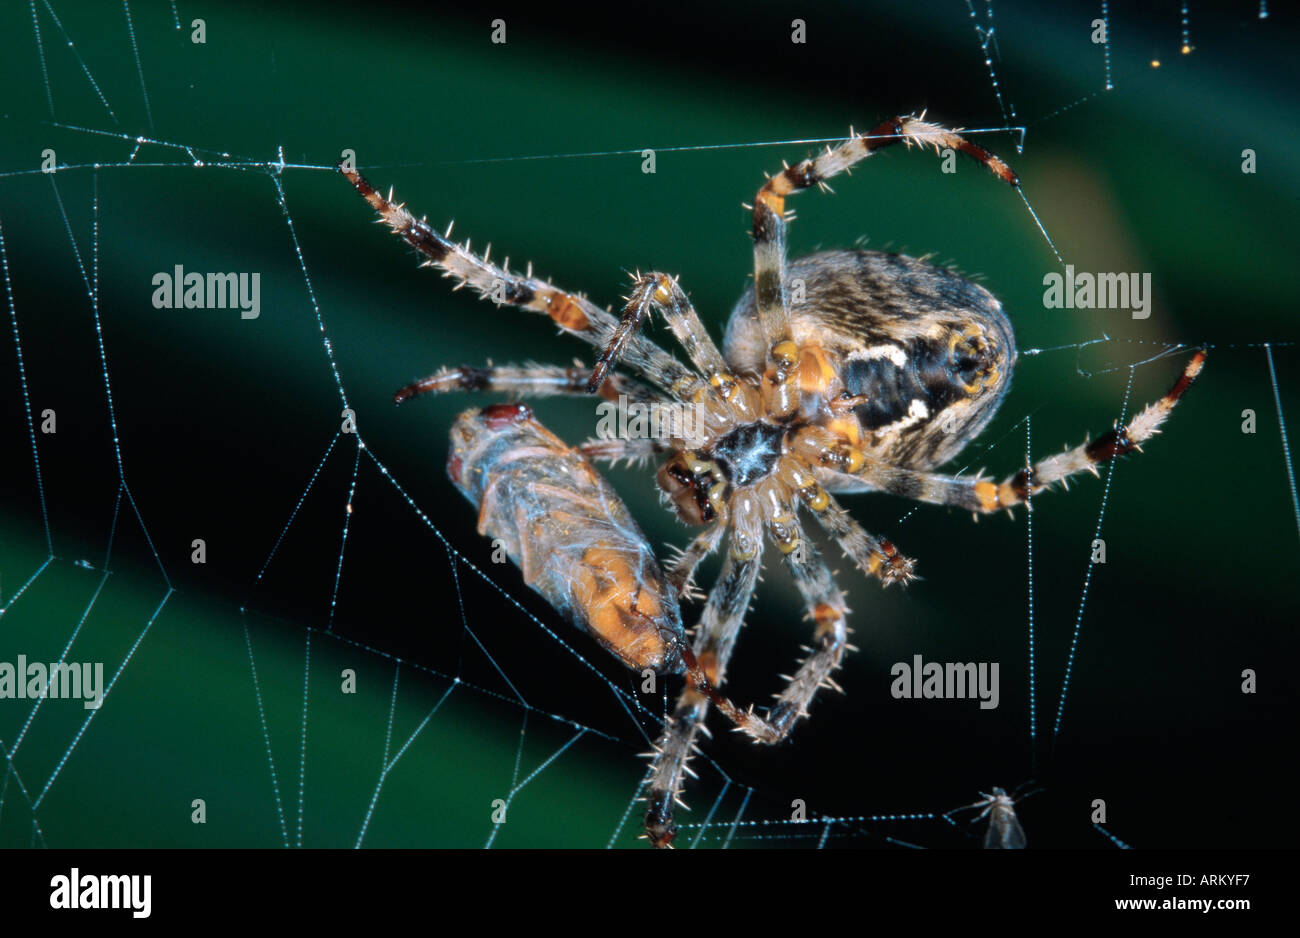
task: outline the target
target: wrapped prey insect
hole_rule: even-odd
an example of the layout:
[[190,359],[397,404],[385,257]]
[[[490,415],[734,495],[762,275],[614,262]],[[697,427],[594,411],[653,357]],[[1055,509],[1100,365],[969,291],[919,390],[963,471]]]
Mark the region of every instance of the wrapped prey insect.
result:
[[624,502],[584,455],[542,426],[526,403],[504,403],[463,412],[453,424],[447,470],[454,485],[479,511],[478,532],[501,544],[530,587],[573,624],[583,630],[633,670],[685,676],[690,686],[741,728],[765,722],[750,710],[741,710],[717,690],[707,656],[703,665],[687,642],[676,593]]

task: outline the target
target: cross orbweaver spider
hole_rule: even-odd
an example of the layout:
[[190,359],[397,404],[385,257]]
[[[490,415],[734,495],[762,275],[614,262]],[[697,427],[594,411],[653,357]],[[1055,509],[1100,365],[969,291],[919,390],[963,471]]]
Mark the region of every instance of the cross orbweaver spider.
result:
[[[339,167],[384,223],[433,265],[490,300],[549,315],[559,328],[602,352],[595,367],[494,366],[447,369],[396,392],[398,402],[424,392],[505,391],[527,395],[586,395],[692,406],[701,432],[660,439],[599,439],[572,450],[535,422],[525,405],[500,405],[462,415],[454,431],[449,474],[480,509],[480,532],[514,532],[511,553],[531,585],[632,667],[687,675],[687,682],[652,756],[645,828],[654,846],[670,845],[677,830],[672,817],[710,703],[757,743],[784,741],[822,686],[837,687],[831,677],[848,648],[845,597],[799,518],[802,507],[862,572],[888,585],[912,580],[914,563],[886,539],[869,533],[842,508],[832,493],[882,492],[983,514],[1023,503],[1054,483],[1134,450],[1155,433],[1203,366],[1204,352],[1195,353],[1170,391],[1120,428],[1026,467],[1002,483],[935,472],[986,427],[1007,391],[1017,353],[1012,328],[994,295],[950,271],[910,257],[871,251],[831,251],[786,261],[786,197],[846,171],[885,146],[900,142],[963,151],[1015,188],[1019,179],[1004,162],[956,133],[917,117],[898,117],[768,178],[751,207],[755,282],[731,313],[722,350],[715,345],[676,279],[658,272],[636,276],[621,319],[579,295],[478,256],[379,193],[354,169]],[[812,649],[765,715],[736,707],[718,691],[760,574],[765,535],[786,562],[814,627]],[[651,549],[589,460],[660,459],[657,483],[682,520],[703,529],[661,574]],[[677,597],[692,594],[694,570],[726,541],[720,578],[709,592],[690,646],[681,625]],[[688,368],[638,331],[652,310],[663,316],[694,368]],[[564,540],[582,549],[562,566],[543,569]]]

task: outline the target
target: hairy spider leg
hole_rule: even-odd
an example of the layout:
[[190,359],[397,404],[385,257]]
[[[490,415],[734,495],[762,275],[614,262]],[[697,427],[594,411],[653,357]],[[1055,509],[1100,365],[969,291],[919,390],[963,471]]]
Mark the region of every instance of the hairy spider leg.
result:
[[[379,194],[361,174],[339,163],[338,169],[379,215],[379,220],[427,259],[425,264],[443,269],[445,276],[459,279],[458,286],[470,285],[481,297],[496,303],[547,314],[561,330],[601,349],[607,347],[617,328],[617,318],[581,295],[574,294],[532,277],[491,263],[487,255],[480,257],[465,246],[450,240],[450,226],[446,234],[440,234],[423,219],[417,219],[403,206]],[[657,345],[642,336],[633,336],[627,346],[623,363],[652,384],[676,396],[690,392],[703,385],[703,381]]]
[[896,583],[905,585],[916,578],[914,560],[901,554],[890,540],[872,535],[858,522],[828,492],[823,492],[825,507],[814,512],[814,516],[826,532],[833,538],[844,553],[863,573],[878,578],[887,587]]
[[1038,461],[1000,483],[984,480],[902,469],[873,460],[817,427],[802,431],[796,445],[806,452],[810,462],[827,470],[824,480],[828,489],[840,492],[885,492],[918,501],[962,508],[978,513],[987,513],[1021,504],[1053,485],[1086,470],[1095,474],[1097,465],[1141,449],[1141,444],[1160,432],[1159,428],[1201,371],[1206,357],[1204,350],[1195,352],[1169,391],[1162,398],[1148,405],[1124,426],[1117,426],[1096,439]]
[[808,617],[814,624],[812,647],[806,649],[808,656],[793,676],[787,678],[787,686],[775,696],[777,701],[767,714],[767,721],[776,732],[774,736],[759,740],[773,745],[787,737],[799,719],[808,715],[808,708],[819,689],[825,687],[840,690],[830,676],[841,664],[847,646],[847,606],[830,570],[817,547],[803,535],[796,520],[794,524],[800,539],[797,547],[783,556],[803,599]]
[[730,369],[676,278],[657,272],[633,276],[633,286],[617,329],[594,368],[588,387],[593,392],[599,387],[607,371],[622,355],[628,343],[641,327],[652,308],[660,311],[696,370],[717,388],[736,383]]
[[[394,396],[394,402],[400,403],[425,393],[468,392],[502,392],[531,397],[560,396],[590,396],[586,388],[592,370],[580,364],[569,367],[528,363],[521,365],[512,364],[442,368],[436,373],[399,389]],[[659,395],[646,384],[622,375],[612,375],[602,388],[602,397],[615,402],[621,397],[632,403],[653,403],[660,399]]]
[[[646,798],[648,806],[644,819],[646,835],[655,847],[669,847],[678,832],[672,812],[675,804],[685,806],[679,797],[687,775],[694,775],[687,764],[696,747],[697,733],[707,732],[704,723],[710,701],[710,697],[689,684],[682,692],[653,752]],[[696,659],[715,686],[721,686],[725,679],[726,668],[745,618],[760,572],[761,558],[738,559],[731,551],[726,551],[722,570],[706,604],[693,645]]]
[[693,586],[694,573],[699,564],[719,546],[726,531],[726,523],[715,523],[692,540],[688,547],[678,553],[666,570],[666,577],[670,585],[676,588],[679,595],[699,597]]
[[752,210],[752,229],[756,307],[769,349],[765,388],[770,413],[782,417],[798,408],[800,384],[807,390],[807,376],[818,372],[808,354],[793,341],[790,322],[786,237],[790,219],[785,212],[786,197],[814,185],[827,189],[826,180],[846,171],[882,148],[899,142],[933,147],[937,152],[944,148],[959,150],[980,161],[1002,180],[1018,187],[1018,176],[996,156],[964,139],[960,134],[914,116],[888,119],[868,134],[852,136],[848,141],[769,177],[757,193]]

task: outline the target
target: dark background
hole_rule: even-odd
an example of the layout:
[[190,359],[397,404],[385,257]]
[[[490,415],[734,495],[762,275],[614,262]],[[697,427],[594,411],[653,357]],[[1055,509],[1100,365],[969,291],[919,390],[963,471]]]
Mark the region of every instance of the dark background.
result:
[[[969,518],[884,497],[845,499],[871,531],[890,537],[921,564],[919,584],[886,593],[841,562],[859,648],[839,678],[848,696],[821,699],[792,743],[758,751],[716,725],[683,821],[701,821],[717,805],[704,844],[725,838],[743,802],[746,821],[733,842],[768,846],[817,842],[781,822],[801,797],[813,816],[938,813],[1033,779],[1045,789],[1021,807],[1031,846],[1111,847],[1088,822],[1092,800],[1104,799],[1110,830],[1135,847],[1273,846],[1293,842],[1293,590],[1300,547],[1264,342],[1272,343],[1283,413],[1298,414],[1294,214],[1298,144],[1291,12],[1248,4],[1190,4],[1186,55],[1178,3],[1111,12],[1111,91],[1104,92],[1103,50],[1089,41],[1095,4],[996,4],[996,99],[974,24],[987,25],[987,6],[962,3],[612,6],[606,17],[500,4],[490,16],[383,5],[133,6],[138,64],[122,9],[84,2],[36,6],[47,87],[29,9],[11,4],[1,15],[0,209],[32,408],[58,413],[58,434],[37,436],[53,558],[16,602],[10,601],[48,556],[12,337],[0,339],[0,660],[56,658],[84,617],[69,660],[104,660],[109,677],[131,655],[105,706],[78,737],[86,714],[76,702],[48,701],[31,724],[6,776],[0,842],[9,846],[352,845],[358,838],[386,754],[416,736],[382,786],[363,843],[371,846],[481,846],[491,833],[490,806],[585,727],[588,731],[516,795],[495,845],[604,846],[634,793],[662,700],[631,716],[610,687],[633,690],[629,676],[522,587],[517,571],[492,565],[473,516],[443,475],[447,428],[470,400],[459,395],[393,408],[390,395],[443,363],[567,361],[588,351],[532,315],[492,309],[417,268],[337,175],[291,167],[278,172],[344,388],[368,446],[446,539],[441,542],[369,459],[340,437],[277,551],[264,579],[256,579],[339,426],[342,407],[271,172],[253,162],[329,167],[345,147],[376,183],[460,235],[541,273],[615,303],[627,269],[677,272],[716,337],[752,262],[741,206],[764,172],[811,150],[800,144],[672,151],[673,148],[839,137],[896,113],[926,108],[935,120],[967,128],[1026,127],[1022,153],[1015,132],[973,138],[1004,156],[1066,259],[1082,271],[1152,271],[1155,299],[1150,320],[1119,311],[1044,310],[1042,275],[1059,269],[1016,195],[969,161],[939,173],[939,160],[900,148],[833,182],[837,195],[798,197],[791,249],[868,245],[932,254],[977,277],[1005,302],[1024,355],[1009,397],[990,429],[952,465],[1008,474],[1024,463],[1026,414],[1039,455],[1097,434],[1120,415],[1132,365],[1158,355],[1169,343],[1210,347],[1209,364],[1193,391],[1142,456],[1113,471],[1102,531],[1109,562],[1094,569],[1060,735],[1051,733],[1106,476],[1036,500],[1033,529],[1037,742],[1029,741],[1026,517]],[[773,567],[763,584],[729,676],[736,699],[766,701],[808,630],[785,574]],[[1000,662],[1002,706],[892,700],[889,668],[920,653],[927,660]],[[261,272],[262,314],[248,323],[233,310],[156,310],[150,305],[154,273],[187,270]],[[839,823],[830,845],[976,847],[966,824],[929,820]],[[689,534],[658,506],[649,470],[609,472],[654,544],[684,544]],[[144,528],[120,490],[91,302],[92,200],[97,193],[100,312],[126,481]],[[1165,392],[1185,355],[1142,364],[1133,373],[1129,412]],[[592,433],[591,405],[562,400],[537,407],[547,425],[574,442]],[[0,738],[8,751],[27,723],[29,702],[0,700]],[[67,167],[51,178],[34,172],[46,147]],[[72,126],[187,145],[134,144]],[[808,44],[789,43],[791,18],[807,20]],[[339,694],[339,671],[358,672],[358,694]],[[1258,671],[1260,693],[1240,693],[1241,670]],[[208,564],[190,564],[190,540],[208,542]],[[189,823],[193,798],[205,798],[210,822]],[[492,45],[489,20],[507,21],[506,45]],[[189,42],[193,17],[205,17],[207,44]],[[655,175],[642,174],[640,150],[658,149]],[[1240,172],[1242,149],[1257,151],[1258,173]],[[345,519],[349,536],[331,614]],[[1253,435],[1241,433],[1242,410],[1254,410]],[[633,844],[636,811],[617,842]]]

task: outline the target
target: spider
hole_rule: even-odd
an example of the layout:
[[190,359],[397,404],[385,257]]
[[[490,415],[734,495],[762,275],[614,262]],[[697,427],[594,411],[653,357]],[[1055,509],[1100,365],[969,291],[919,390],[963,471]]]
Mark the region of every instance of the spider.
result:
[[[538,312],[600,352],[594,368],[539,365],[446,368],[397,392],[399,402],[425,392],[502,391],[535,396],[601,394],[605,399],[689,406],[699,420],[694,435],[673,430],[667,439],[595,439],[574,451],[585,460],[658,460],[657,486],[683,522],[703,529],[667,565],[664,596],[698,596],[693,577],[699,562],[726,543],[721,572],[706,599],[689,649],[668,630],[659,632],[668,652],[654,658],[656,670],[686,672],[688,679],[654,751],[647,781],[646,834],[654,846],[670,846],[677,830],[673,817],[710,704],[759,744],[785,741],[822,686],[839,689],[832,676],[849,648],[845,598],[800,515],[810,516],[863,573],[888,585],[914,579],[914,563],[889,540],[866,531],[840,504],[834,494],[881,492],[982,513],[1012,508],[1060,481],[1138,448],[1155,433],[1201,369],[1205,353],[1197,351],[1167,395],[1096,439],[1033,463],[1002,482],[937,473],[989,423],[1007,391],[1017,352],[1011,325],[993,294],[949,270],[906,256],[864,250],[829,251],[787,261],[785,198],[839,175],[886,146],[900,142],[964,152],[1014,188],[1019,178],[1001,159],[920,115],[894,118],[767,178],[751,206],[755,282],[733,309],[720,351],[676,279],[660,272],[636,274],[621,317],[575,293],[490,261],[490,249],[481,257],[393,202],[350,167],[339,168],[390,229],[434,266],[496,303]],[[812,648],[765,714],[736,707],[718,692],[759,577],[766,538],[791,573],[813,627]],[[663,316],[692,368],[639,333],[651,313]],[[622,615],[639,615],[636,568],[623,565],[613,576]],[[636,657],[624,646],[644,627],[602,640],[629,665]],[[486,418],[499,424],[513,412],[493,411]]]

